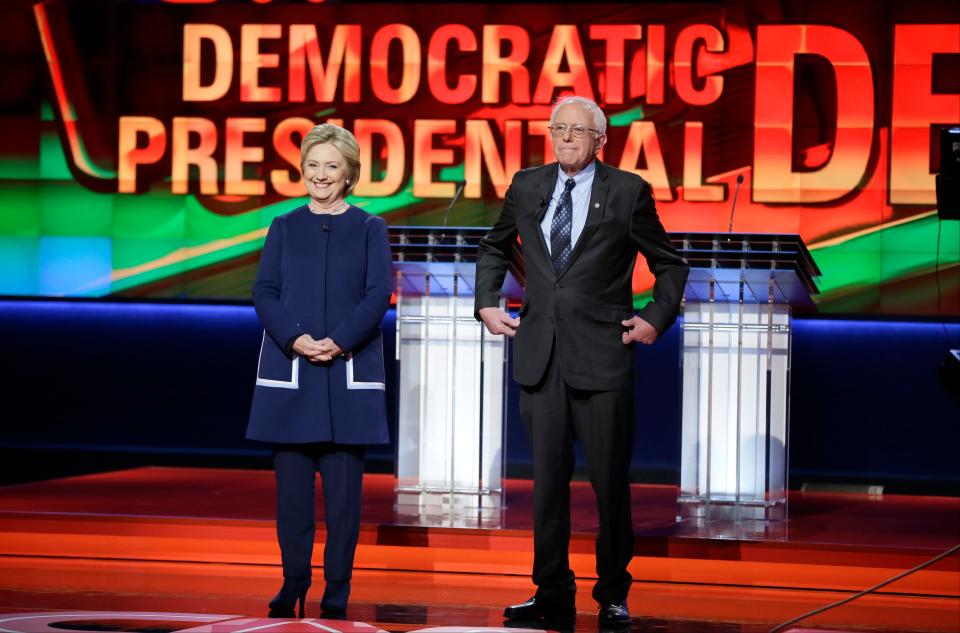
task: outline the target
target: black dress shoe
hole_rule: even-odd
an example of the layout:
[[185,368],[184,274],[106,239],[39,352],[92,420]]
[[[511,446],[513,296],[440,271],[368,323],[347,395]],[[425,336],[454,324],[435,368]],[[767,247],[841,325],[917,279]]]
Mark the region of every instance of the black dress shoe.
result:
[[504,617],[508,620],[528,621],[545,620],[562,620],[575,618],[576,612],[575,606],[572,601],[558,602],[547,602],[535,596],[522,603],[509,606],[504,610]]
[[599,624],[605,626],[629,624],[631,618],[625,601],[618,603],[612,603],[601,605],[599,612]]

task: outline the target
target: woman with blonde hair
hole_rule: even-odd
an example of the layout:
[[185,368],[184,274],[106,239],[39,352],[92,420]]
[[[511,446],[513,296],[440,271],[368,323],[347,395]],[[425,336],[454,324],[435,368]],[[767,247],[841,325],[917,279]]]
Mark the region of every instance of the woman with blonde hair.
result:
[[277,491],[277,531],[283,566],[284,585],[269,605],[271,617],[292,617],[299,602],[298,617],[304,617],[304,604],[312,577],[311,561],[315,534],[315,474],[319,469],[322,479],[326,536],[323,560],[325,586],[320,606],[325,617],[343,616],[347,608],[354,555],[359,533],[364,445],[388,442],[381,321],[389,305],[392,288],[391,261],[386,222],[344,200],[356,185],[360,171],[359,148],[353,135],[341,127],[322,123],[306,134],[301,145],[301,167],[310,202],[274,219],[266,237],[253,290],[254,305],[264,328],[247,438],[271,443]]

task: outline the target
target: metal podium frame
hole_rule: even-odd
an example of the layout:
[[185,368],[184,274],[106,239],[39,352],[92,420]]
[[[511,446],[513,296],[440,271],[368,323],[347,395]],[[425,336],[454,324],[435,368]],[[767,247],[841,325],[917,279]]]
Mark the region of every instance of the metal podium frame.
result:
[[790,362],[793,306],[813,306],[811,296],[819,292],[815,280],[821,274],[798,234],[688,233],[671,235],[692,267],[685,292],[682,327],[682,352],[683,390],[681,452],[681,475],[678,517],[682,532],[695,536],[739,538],[771,538],[783,532],[788,506]]

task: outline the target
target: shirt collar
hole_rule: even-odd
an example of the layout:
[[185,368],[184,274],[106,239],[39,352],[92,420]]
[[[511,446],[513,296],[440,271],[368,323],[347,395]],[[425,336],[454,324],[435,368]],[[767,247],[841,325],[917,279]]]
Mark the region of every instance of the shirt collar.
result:
[[[584,185],[592,181],[596,171],[596,160],[594,159],[583,169],[574,176],[575,184],[574,190],[582,190]],[[557,186],[563,188],[569,176],[565,174],[558,164],[558,173]]]

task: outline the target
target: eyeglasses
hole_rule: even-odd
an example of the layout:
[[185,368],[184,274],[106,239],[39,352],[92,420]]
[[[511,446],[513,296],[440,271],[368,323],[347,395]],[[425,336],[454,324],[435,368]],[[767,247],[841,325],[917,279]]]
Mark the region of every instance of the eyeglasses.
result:
[[577,125],[573,126],[569,126],[565,124],[557,124],[548,127],[553,137],[558,138],[566,137],[568,130],[573,138],[583,138],[589,132],[593,132],[600,136],[601,132],[598,130]]

